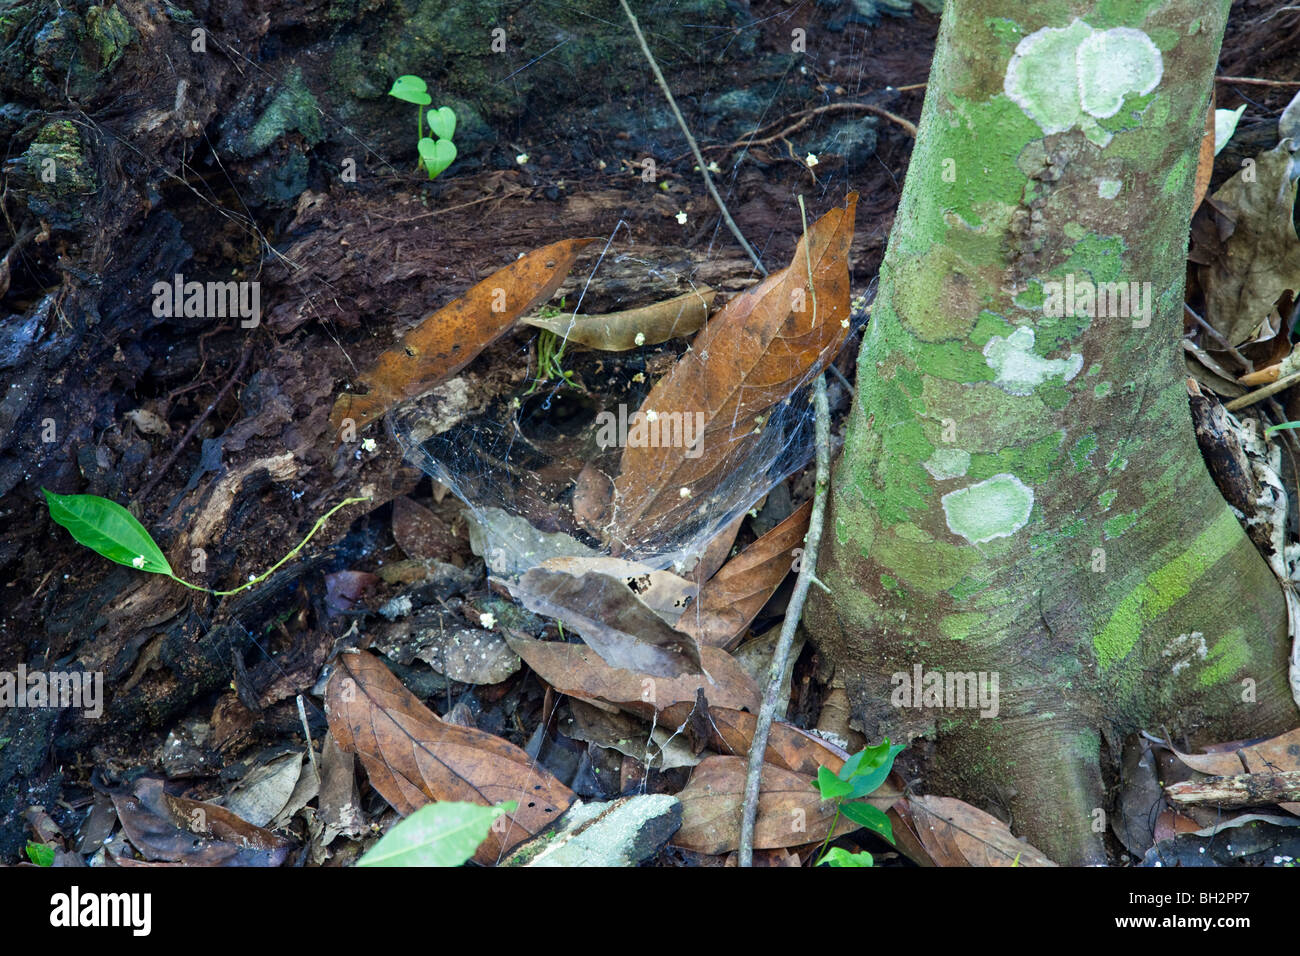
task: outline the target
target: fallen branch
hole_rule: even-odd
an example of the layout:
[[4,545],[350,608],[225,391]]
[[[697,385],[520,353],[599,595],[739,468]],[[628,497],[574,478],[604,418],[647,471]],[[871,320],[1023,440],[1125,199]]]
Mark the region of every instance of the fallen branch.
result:
[[1166,795],[1171,801],[1180,805],[1200,805],[1209,804],[1225,807],[1243,807],[1300,801],[1300,770],[1269,773],[1246,774],[1212,777],[1199,781],[1188,781],[1170,785],[1165,788]]

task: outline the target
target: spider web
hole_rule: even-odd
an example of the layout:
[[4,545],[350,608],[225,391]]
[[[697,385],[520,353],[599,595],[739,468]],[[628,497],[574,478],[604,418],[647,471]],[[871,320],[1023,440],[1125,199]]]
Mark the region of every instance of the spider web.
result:
[[[619,556],[658,570],[689,571],[708,543],[812,457],[812,411],[809,374],[783,400],[769,407],[757,432],[752,419],[709,429],[691,452],[717,457],[727,468],[707,489],[657,489],[696,500],[687,518],[653,519],[639,524],[633,540],[616,540],[606,514],[594,520],[582,516],[583,482],[594,480],[598,487],[618,477],[624,444],[636,441],[633,418],[653,383],[640,371],[645,360],[634,354],[625,359],[616,353],[584,352],[574,359],[581,377],[585,365],[602,364],[600,391],[549,385],[529,393],[532,383],[492,398],[483,409],[472,409],[462,383],[450,382],[427,395],[395,407],[387,416],[387,428],[410,461],[462,499],[477,526],[476,545],[495,574],[517,575],[550,556]],[[641,439],[651,444],[656,440],[685,456],[688,432],[667,424]],[[593,497],[599,502],[612,502],[612,488]],[[615,445],[601,447],[613,432]]]

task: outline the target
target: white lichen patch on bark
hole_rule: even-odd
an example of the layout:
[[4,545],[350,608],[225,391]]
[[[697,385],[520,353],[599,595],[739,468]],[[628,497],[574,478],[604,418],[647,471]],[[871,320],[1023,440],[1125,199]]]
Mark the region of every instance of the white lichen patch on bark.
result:
[[1208,647],[1204,634],[1198,631],[1181,634],[1170,642],[1163,650],[1163,656],[1175,659],[1170,672],[1176,674],[1190,666],[1196,661],[1204,661],[1208,655]]
[[1001,537],[1010,537],[1028,522],[1034,500],[1034,491],[1013,475],[1004,473],[944,495],[941,499],[949,529],[975,545]]
[[1083,366],[1083,356],[1075,352],[1062,359],[1046,359],[1034,353],[1035,334],[1032,328],[1021,326],[1006,337],[992,336],[983,349],[986,362],[996,374],[995,384],[1011,395],[1026,396],[1032,394],[1035,387],[1050,377],[1061,376],[1066,383],[1079,374]]
[[1105,178],[1097,179],[1097,193],[1099,198],[1106,199],[1113,199],[1119,194],[1122,185],[1121,180]]
[[936,448],[927,461],[922,462],[923,466],[935,480],[944,480],[964,476],[968,471],[972,457],[969,452],[964,450],[951,448]]
[[[1006,69],[1003,91],[1047,134],[1062,133],[1077,127],[1096,145],[1105,147],[1113,136],[1096,121],[1117,115],[1127,95],[1146,95],[1157,87],[1164,73],[1161,53],[1144,31],[1124,26],[1099,31],[1077,18],[1066,28],[1045,27],[1021,39]],[[1065,77],[1074,77],[1074,83],[1062,82]]]

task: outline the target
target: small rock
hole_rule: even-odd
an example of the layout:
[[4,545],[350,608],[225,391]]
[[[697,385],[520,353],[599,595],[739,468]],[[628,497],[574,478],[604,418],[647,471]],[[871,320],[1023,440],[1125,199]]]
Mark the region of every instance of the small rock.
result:
[[638,865],[654,857],[680,827],[682,810],[678,798],[665,794],[646,794],[609,801],[587,804],[578,801],[567,811],[553,830],[522,845],[501,865],[510,866],[549,866],[628,867]]

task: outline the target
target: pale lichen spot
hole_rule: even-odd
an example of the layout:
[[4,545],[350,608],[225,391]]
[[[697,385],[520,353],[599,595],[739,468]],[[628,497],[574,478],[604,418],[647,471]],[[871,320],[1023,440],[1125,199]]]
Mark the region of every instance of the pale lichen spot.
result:
[[929,459],[921,463],[935,480],[944,480],[964,476],[968,471],[971,461],[971,456],[969,452],[959,449],[941,447],[935,449]]
[[1026,396],[1032,394],[1034,388],[1050,377],[1060,376],[1066,383],[1079,374],[1083,366],[1082,354],[1074,353],[1063,359],[1046,359],[1034,353],[1035,334],[1032,328],[1021,326],[1006,337],[994,336],[986,343],[983,353],[990,368],[996,373],[995,384],[1011,395]]
[[1208,655],[1208,647],[1204,634],[1198,631],[1183,633],[1168,643],[1162,652],[1164,657],[1173,659],[1171,673],[1176,675],[1190,666],[1197,661],[1204,662]]
[[[1047,134],[1061,133],[1077,127],[1097,146],[1107,146],[1113,135],[1096,121],[1117,115],[1127,95],[1146,95],[1157,87],[1164,73],[1161,53],[1145,32],[1127,26],[1098,30],[1077,18],[1066,28],[1045,27],[1021,39],[1009,62],[1004,79],[1004,92]],[[1074,83],[1062,82],[1064,77],[1074,77]]]
[[1125,96],[1131,93],[1146,95],[1156,88],[1162,79],[1163,66],[1161,52],[1145,32],[1131,27],[1117,27],[1102,31],[1096,31],[1082,41],[1075,56],[1082,110],[1095,118],[1111,118],[1120,111]]
[[1097,180],[1097,193],[1099,198],[1108,200],[1113,199],[1119,194],[1122,184],[1120,180],[1107,178],[1101,178]]
[[1001,537],[1010,537],[1028,522],[1034,500],[1034,490],[1012,474],[1003,473],[945,495],[941,499],[949,529],[975,545]]

